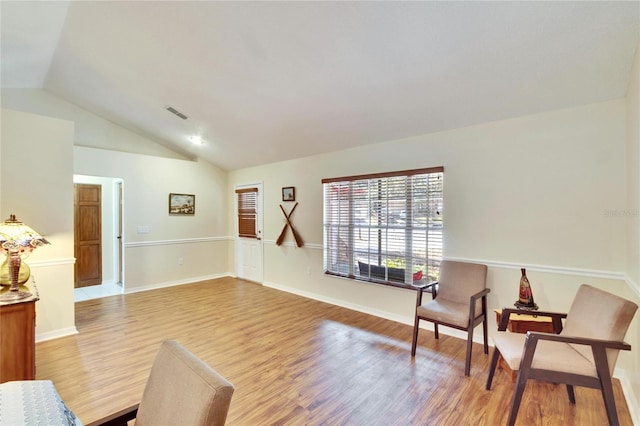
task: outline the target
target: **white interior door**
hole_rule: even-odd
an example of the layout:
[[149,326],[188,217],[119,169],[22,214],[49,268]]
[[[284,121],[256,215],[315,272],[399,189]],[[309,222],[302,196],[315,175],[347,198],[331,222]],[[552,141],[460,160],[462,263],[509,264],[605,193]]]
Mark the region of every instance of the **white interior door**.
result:
[[[236,203],[236,265],[237,277],[259,283],[263,283],[263,251],[262,228],[263,221],[262,210],[263,203],[262,190],[262,183],[246,185],[236,187],[235,195]],[[250,219],[251,215],[251,208],[246,205],[241,205],[240,196],[250,191],[255,197],[255,219],[252,224]]]

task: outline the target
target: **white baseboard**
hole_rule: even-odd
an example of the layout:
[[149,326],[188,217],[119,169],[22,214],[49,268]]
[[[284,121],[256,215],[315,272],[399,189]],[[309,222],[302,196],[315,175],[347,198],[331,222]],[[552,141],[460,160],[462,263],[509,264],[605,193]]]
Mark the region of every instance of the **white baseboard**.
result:
[[125,288],[124,293],[128,294],[152,290],[180,285],[191,284],[197,283],[197,282],[209,280],[226,277],[230,276],[230,273],[224,273],[218,274],[198,277],[192,277],[188,279],[153,284],[145,286],[128,289],[125,283]]
[[313,293],[302,291],[298,289],[271,282],[264,281],[263,286],[268,287],[305,297],[311,299],[342,307],[360,312],[387,319],[397,322],[405,324],[413,325],[413,317],[402,316],[389,313],[385,311],[376,310],[366,306],[345,302],[345,301],[324,296]]
[[[264,286],[280,290],[312,299],[364,313],[408,325],[413,326],[414,320],[414,316],[406,316],[393,314],[386,311],[378,310],[365,306],[346,302],[342,300],[331,298],[313,293],[302,291],[298,289],[271,282],[263,282]],[[466,340],[466,332],[446,327],[439,328],[439,333]],[[419,328],[434,331],[433,323],[421,320]],[[473,342],[483,344],[482,330],[481,329],[474,333]]]
[[35,342],[37,343],[49,340],[51,340],[71,335],[79,334],[75,326],[67,328],[56,330],[50,332],[42,333],[36,333]]

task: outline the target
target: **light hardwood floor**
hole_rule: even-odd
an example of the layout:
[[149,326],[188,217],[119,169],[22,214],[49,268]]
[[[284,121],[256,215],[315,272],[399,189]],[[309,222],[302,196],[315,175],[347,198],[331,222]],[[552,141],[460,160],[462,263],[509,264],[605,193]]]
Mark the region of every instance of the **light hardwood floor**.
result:
[[[464,377],[465,341],[444,335],[436,342],[431,332],[421,331],[416,359],[410,357],[412,327],[231,278],[225,278],[199,283],[76,303],[76,324],[80,334],[37,344],[37,379],[51,379],[64,400],[82,421],[87,423],[139,401],[155,354],[164,339],[176,339],[233,383],[236,387],[227,420],[228,425],[495,425],[505,424],[513,386],[506,372],[497,370],[491,392],[484,389],[490,357],[483,354],[481,345],[474,345],[471,376]],[[517,425],[602,425],[608,423],[599,391],[576,387],[576,406],[569,405],[564,386],[532,382],[527,385]],[[618,381],[614,380],[614,391],[621,424],[629,426],[632,422]]]

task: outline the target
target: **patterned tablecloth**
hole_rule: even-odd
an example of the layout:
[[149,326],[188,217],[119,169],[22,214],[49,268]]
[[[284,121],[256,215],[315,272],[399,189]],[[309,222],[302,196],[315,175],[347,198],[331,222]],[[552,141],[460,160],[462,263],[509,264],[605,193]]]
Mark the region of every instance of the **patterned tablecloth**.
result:
[[68,407],[64,404],[52,382],[48,380],[37,380],[33,381],[13,381],[0,384],[0,425],[7,426],[57,425],[62,426],[72,425],[77,426],[82,424]]

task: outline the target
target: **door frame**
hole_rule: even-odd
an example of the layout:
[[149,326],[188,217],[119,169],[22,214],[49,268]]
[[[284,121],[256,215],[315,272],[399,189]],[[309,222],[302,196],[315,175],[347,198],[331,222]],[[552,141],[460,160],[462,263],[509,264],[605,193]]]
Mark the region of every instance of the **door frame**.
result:
[[[102,237],[103,249],[103,256],[105,252],[104,247],[107,237],[114,246],[108,250],[113,257],[111,262],[103,266],[103,274],[106,267],[113,272],[113,283],[117,284],[119,268],[122,270],[122,293],[125,293],[125,283],[126,271],[125,252],[126,244],[124,232],[126,219],[125,218],[125,189],[124,180],[118,177],[77,174],[73,174],[73,184],[79,183],[83,184],[87,183],[91,184],[98,183],[109,186],[112,192],[112,197],[102,197],[103,206],[102,213],[102,226],[108,223],[113,226],[113,234]],[[120,242],[118,243],[118,232],[120,228],[122,229]],[[122,256],[119,255],[119,244],[122,246]],[[107,206],[108,201],[111,205]],[[120,261],[121,265],[117,265]]]
[[119,283],[122,285],[123,293],[125,288],[125,265],[124,258],[125,236],[123,231],[124,229],[124,180],[119,178],[114,178],[114,188],[113,192],[114,196],[114,205],[113,214],[115,235],[114,254],[114,281],[117,285]]
[[260,256],[260,261],[257,266],[259,269],[259,279],[254,280],[262,284],[264,280],[264,237],[262,232],[264,221],[263,182],[241,184],[236,184],[234,188],[234,202],[233,206],[234,216],[234,230],[235,252],[235,264],[236,276],[239,278],[246,278],[241,275],[242,267],[241,263],[242,255],[242,242],[243,238],[238,235],[239,224],[238,217],[238,196],[235,190],[249,188],[258,188],[257,203],[257,216],[256,220],[258,237],[257,244]]

